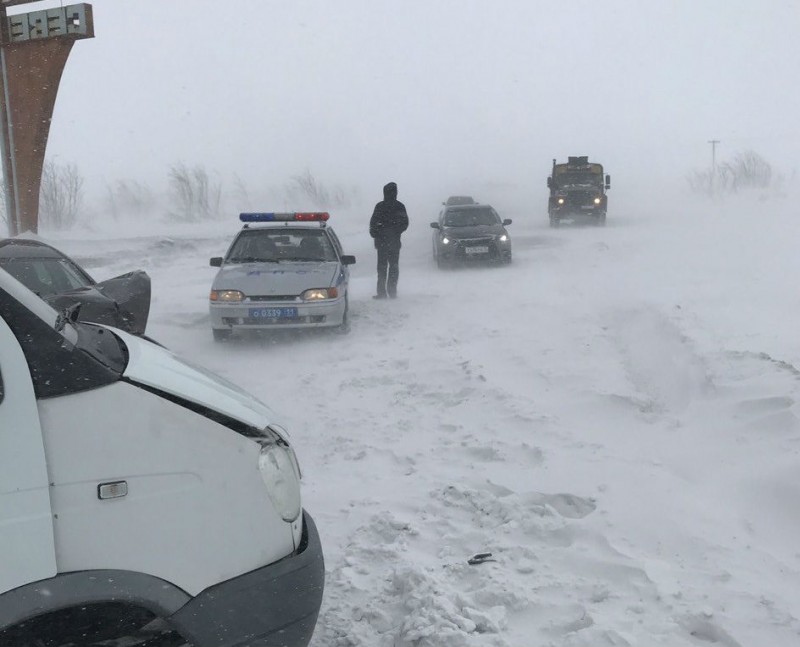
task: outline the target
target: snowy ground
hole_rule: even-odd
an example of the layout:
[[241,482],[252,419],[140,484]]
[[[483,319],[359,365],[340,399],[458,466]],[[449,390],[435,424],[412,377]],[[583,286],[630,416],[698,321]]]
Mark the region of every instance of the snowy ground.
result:
[[[548,229],[545,216],[507,207],[500,216],[513,218],[514,262],[511,266],[439,272],[431,261],[429,224],[438,210],[415,207],[401,257],[400,299],[373,302],[374,251],[365,232],[368,213],[334,214],[332,222],[349,252],[358,256],[351,287],[352,333],[346,337],[326,335],[283,336],[215,345],[207,321],[207,294],[214,272],[207,258],[224,252],[237,224],[148,228],[148,234],[109,233],[109,224],[87,233],[45,236],[102,279],[135,268],[147,269],[154,282],[149,335],[249,389],[283,416],[292,432],[304,472],[304,502],[320,528],[327,564],[327,588],[313,647],[344,646],[697,645],[790,647],[800,644],[800,277],[800,213],[788,202],[776,207],[757,203],[736,209],[719,206],[666,213],[611,212],[608,227]],[[491,551],[492,561],[468,566],[469,557]]]

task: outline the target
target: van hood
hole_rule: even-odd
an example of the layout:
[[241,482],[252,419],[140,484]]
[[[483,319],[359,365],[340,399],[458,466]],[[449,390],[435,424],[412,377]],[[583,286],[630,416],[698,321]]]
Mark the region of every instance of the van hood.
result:
[[[182,359],[167,349],[146,339],[132,335],[116,329],[109,329],[125,344],[129,353],[129,360],[122,377],[133,383],[152,388],[210,409],[261,430],[269,425],[281,423],[271,409],[241,388],[206,369]],[[280,433],[288,441],[281,424]]]

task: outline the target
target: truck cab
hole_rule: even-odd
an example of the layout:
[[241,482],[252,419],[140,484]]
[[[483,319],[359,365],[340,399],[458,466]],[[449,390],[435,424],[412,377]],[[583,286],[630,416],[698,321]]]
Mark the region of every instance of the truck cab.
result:
[[82,322],[72,310],[57,312],[8,273],[0,269],[0,555],[0,644],[21,647],[69,644],[93,645],[115,640],[134,646],[166,636],[200,647],[263,644],[280,635],[280,644],[304,646],[310,641],[321,602],[324,568],[319,536],[300,499],[300,470],[287,433],[269,408],[232,384],[184,361],[156,343],[110,327]]
[[604,175],[603,166],[597,163],[590,163],[587,156],[569,156],[567,163],[559,163],[553,158],[552,174],[547,178],[547,185],[550,191],[548,206],[550,227],[558,227],[562,220],[587,221],[600,226],[605,225],[607,212],[607,192],[610,188],[610,175]]

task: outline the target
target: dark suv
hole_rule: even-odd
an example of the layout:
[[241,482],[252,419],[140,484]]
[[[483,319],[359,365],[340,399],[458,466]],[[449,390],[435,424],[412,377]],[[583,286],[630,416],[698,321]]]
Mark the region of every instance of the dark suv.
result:
[[444,206],[437,222],[432,222],[430,226],[435,230],[433,234],[433,257],[440,269],[457,263],[478,262],[493,262],[510,263],[512,258],[511,243],[510,237],[505,227],[513,223],[511,219],[501,220],[495,209],[488,205],[473,204]]
[[478,204],[471,196],[458,195],[448,197],[446,201],[441,204],[448,206],[455,205],[461,205]]

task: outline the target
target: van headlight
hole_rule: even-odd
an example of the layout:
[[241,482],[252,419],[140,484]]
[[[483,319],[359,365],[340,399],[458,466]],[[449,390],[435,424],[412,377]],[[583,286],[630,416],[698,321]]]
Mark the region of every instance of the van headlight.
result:
[[293,449],[282,440],[274,441],[263,441],[258,464],[261,476],[267,488],[268,494],[274,506],[284,521],[292,522],[298,518],[301,512],[301,504],[299,474],[299,467]]

